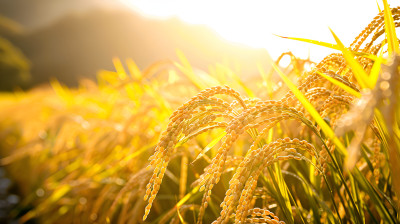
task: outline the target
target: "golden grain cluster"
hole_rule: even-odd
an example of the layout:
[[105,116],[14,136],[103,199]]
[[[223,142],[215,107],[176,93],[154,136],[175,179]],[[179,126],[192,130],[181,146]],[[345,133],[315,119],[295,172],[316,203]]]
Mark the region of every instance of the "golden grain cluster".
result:
[[[259,222],[276,223],[280,220],[266,209],[261,219],[254,218],[254,214],[260,215],[260,209],[255,209],[254,193],[257,187],[260,175],[267,174],[266,168],[274,163],[291,159],[303,160],[312,164],[315,168],[317,175],[320,171],[324,175],[328,174],[327,164],[332,162],[332,156],[335,152],[335,146],[329,138],[323,137],[319,126],[314,125],[311,116],[292,91],[288,91],[286,95],[278,100],[245,99],[238,93],[226,86],[218,86],[203,90],[173,113],[167,128],[163,134],[154,154],[150,159],[154,170],[153,175],[148,184],[144,199],[149,201],[143,219],[145,220],[159,189],[171,155],[180,135],[193,137],[192,132],[198,134],[216,128],[224,128],[226,134],[211,161],[197,181],[200,191],[204,191],[197,222],[201,223],[207,207],[210,202],[213,187],[220,182],[226,161],[232,159],[229,155],[237,140],[246,133],[250,134],[253,138],[253,142],[247,152],[245,157],[237,157],[241,162],[236,168],[229,182],[229,187],[222,202],[220,215],[214,223],[227,223],[233,220],[238,223]],[[328,56],[302,77],[298,82],[298,88],[301,92],[333,129],[339,128],[339,133],[345,124],[340,121],[353,104],[359,104],[362,100],[331,83],[318,73],[322,73],[340,82],[358,93],[363,89],[342,54],[336,53]],[[376,59],[370,58],[377,55],[384,42],[374,44],[381,35],[385,34],[385,22],[384,15],[382,11],[357,37],[348,49],[357,55],[356,59],[366,73],[370,73]],[[371,146],[373,150],[371,157],[375,182],[379,185],[379,165],[382,157],[380,143],[383,137],[372,120],[351,121],[347,119],[347,126],[362,125],[371,126],[369,136],[372,140]],[[308,129],[301,132],[312,132],[316,135],[298,134],[308,139],[289,138],[277,139],[270,142],[266,141],[266,137],[276,125],[295,119]],[[400,12],[398,7],[391,10],[394,21],[400,20]],[[218,94],[231,96],[235,101],[231,103],[214,96]],[[349,118],[357,120],[357,116],[366,116],[362,114],[354,114]],[[400,26],[400,22],[395,22],[395,27]],[[363,130],[363,135],[367,134],[367,130]],[[356,135],[352,141],[358,140]],[[382,82],[376,85],[382,86]]]

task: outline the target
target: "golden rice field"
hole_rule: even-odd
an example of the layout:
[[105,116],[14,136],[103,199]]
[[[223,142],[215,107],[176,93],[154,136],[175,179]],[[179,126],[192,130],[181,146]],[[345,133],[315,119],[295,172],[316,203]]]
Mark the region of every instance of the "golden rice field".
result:
[[[125,62],[114,59],[116,71],[101,71],[97,83],[83,79],[79,88],[68,88],[54,80],[50,86],[23,92],[5,93],[0,96],[0,163],[18,187],[22,200],[9,215],[21,222],[40,223],[400,223],[400,165],[400,50],[395,28],[400,26],[400,7],[390,9],[386,3],[385,8],[354,40],[350,46],[345,47],[332,30],[336,43],[332,44],[306,39],[287,37],[288,41],[303,41],[331,48],[333,53],[317,63],[297,58],[290,51],[271,63],[272,69],[259,68],[259,74],[250,79],[238,75],[231,66],[224,64],[210,65],[210,71],[200,72],[192,67],[182,52],[178,52],[179,61],[160,61],[141,71],[131,59]],[[291,62],[286,68],[278,65],[283,57],[289,57]]]

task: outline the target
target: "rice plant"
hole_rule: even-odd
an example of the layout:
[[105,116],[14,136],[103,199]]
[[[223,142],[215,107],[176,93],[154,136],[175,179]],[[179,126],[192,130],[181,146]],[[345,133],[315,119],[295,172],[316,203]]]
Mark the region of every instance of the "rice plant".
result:
[[[281,222],[277,215],[290,224],[301,221],[338,223],[347,222],[358,223],[383,221],[390,223],[398,221],[398,201],[396,196],[400,193],[398,186],[399,156],[398,137],[395,132],[398,128],[397,113],[397,79],[399,70],[399,44],[395,31],[400,15],[399,8],[390,9],[385,3],[385,11],[380,13],[360,34],[354,41],[349,48],[345,48],[337,36],[331,31],[337,43],[331,46],[342,52],[329,55],[312,69],[299,78],[297,86],[282,72],[276,64],[271,64],[290,89],[282,98],[273,100],[263,100],[255,98],[245,98],[228,86],[218,86],[203,90],[180,107],[171,115],[169,125],[162,134],[154,153],[150,158],[150,164],[153,174],[146,188],[144,199],[148,202],[143,219],[146,219],[158,192],[169,163],[178,143],[207,131],[218,129],[224,130],[220,145],[213,153],[208,165],[195,183],[200,191],[204,191],[196,222],[201,224],[209,203],[220,203],[219,215],[213,223],[277,223]],[[218,184],[228,170],[232,173],[222,202],[212,199],[212,191]],[[231,150],[238,151],[236,142],[243,134],[251,137],[249,148],[243,150],[243,156]],[[260,196],[255,193],[260,189],[266,189]],[[376,39],[385,34],[385,39],[380,42]],[[233,160],[240,160],[232,166],[228,161]],[[296,132],[294,127],[301,127],[301,132]],[[263,198],[272,197],[272,202]],[[381,55],[387,51],[387,58]],[[296,180],[289,181],[289,176]]]

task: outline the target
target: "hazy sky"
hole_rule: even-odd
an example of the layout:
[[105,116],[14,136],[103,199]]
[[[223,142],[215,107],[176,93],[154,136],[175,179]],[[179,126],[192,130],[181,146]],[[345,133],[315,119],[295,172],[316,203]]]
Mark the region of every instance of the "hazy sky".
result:
[[[160,18],[165,18],[176,16],[189,23],[208,25],[226,39],[249,46],[266,48],[274,59],[281,53],[290,50],[298,56],[307,57],[309,50],[312,59],[318,61],[328,54],[330,50],[304,43],[282,39],[272,35],[273,34],[306,38],[329,42],[334,41],[328,27],[332,28],[345,44],[349,45],[352,41],[373,18],[378,12],[376,0],[338,0],[334,1],[322,0],[282,0],[278,1],[258,0],[239,1],[231,0],[206,0],[198,1],[176,0],[167,1],[163,0],[120,0],[126,4],[145,15]],[[393,7],[400,5],[400,0],[388,0],[389,4]],[[384,5],[378,1],[382,10]]]

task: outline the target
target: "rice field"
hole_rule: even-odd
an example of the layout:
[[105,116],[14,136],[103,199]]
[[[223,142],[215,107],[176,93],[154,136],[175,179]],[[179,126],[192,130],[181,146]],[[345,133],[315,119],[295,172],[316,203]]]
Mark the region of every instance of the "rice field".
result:
[[[344,46],[337,35],[332,31],[336,44],[286,36],[287,41],[300,41],[332,48],[332,53],[319,62],[298,58],[289,52],[283,53],[268,69],[259,64],[259,75],[250,79],[239,75],[231,66],[218,63],[210,66],[209,71],[201,72],[192,67],[182,52],[177,51],[179,61],[159,61],[143,70],[139,69],[133,60],[122,61],[114,59],[115,71],[99,71],[97,82],[83,80],[78,88],[69,88],[55,80],[47,86],[25,92],[1,93],[0,98],[0,163],[18,190],[21,200],[9,213],[9,217],[23,223],[400,223],[400,128],[399,87],[400,49],[396,29],[400,24],[400,7],[390,8],[384,0],[385,7],[355,39],[350,46]],[[290,64],[285,67],[279,66],[282,58],[290,58]]]

